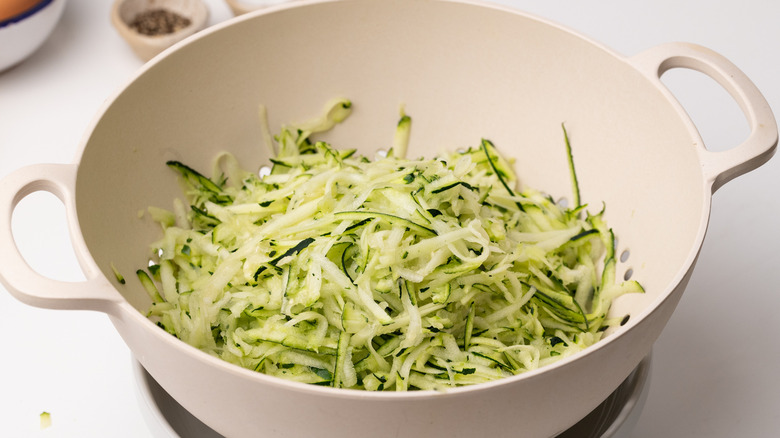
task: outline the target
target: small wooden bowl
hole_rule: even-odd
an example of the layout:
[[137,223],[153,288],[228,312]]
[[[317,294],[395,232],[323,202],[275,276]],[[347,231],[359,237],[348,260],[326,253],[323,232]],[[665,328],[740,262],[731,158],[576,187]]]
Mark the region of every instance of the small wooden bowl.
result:
[[[210,14],[207,7],[201,0],[115,0],[111,13],[111,21],[118,32],[127,42],[138,57],[144,61],[149,60],[167,48],[205,28]],[[156,9],[163,9],[190,20],[187,26],[171,33],[156,35],[146,35],[135,30],[131,25],[139,14]]]

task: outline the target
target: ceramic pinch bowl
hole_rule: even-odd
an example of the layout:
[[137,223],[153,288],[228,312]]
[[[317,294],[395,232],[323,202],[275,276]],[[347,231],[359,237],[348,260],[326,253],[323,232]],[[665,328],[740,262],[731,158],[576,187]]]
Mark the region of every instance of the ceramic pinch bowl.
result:
[[209,10],[201,0],[116,0],[111,11],[111,22],[118,32],[127,42],[135,54],[143,61],[149,60],[167,48],[205,28],[209,17]]

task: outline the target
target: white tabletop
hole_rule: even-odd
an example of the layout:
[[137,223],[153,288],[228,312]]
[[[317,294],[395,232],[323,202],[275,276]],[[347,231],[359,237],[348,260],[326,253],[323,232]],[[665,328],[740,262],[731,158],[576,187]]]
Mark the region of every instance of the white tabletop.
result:
[[[773,437],[780,431],[780,344],[776,336],[780,296],[780,253],[772,245],[780,242],[780,197],[773,191],[780,187],[780,157],[761,168],[729,183],[715,194],[709,231],[696,270],[678,308],[654,348],[649,397],[632,437]],[[142,437],[150,435],[137,401],[130,353],[105,315],[96,312],[40,310],[15,301],[5,290],[0,290],[0,328],[4,347],[0,357],[0,437]],[[141,65],[108,22],[110,1],[69,0],[62,20],[46,44],[23,64],[0,74],[0,178],[23,165],[46,162],[65,163],[73,161],[82,136],[103,102],[128,81]],[[708,2],[688,0],[557,0],[505,0],[501,1],[568,26],[628,56],[667,41],[689,41],[707,46],[729,58],[758,85],[776,111],[780,105],[780,3],[763,0],[735,2]],[[69,245],[62,205],[49,194],[34,194],[17,207],[15,225],[18,243],[30,262],[39,272],[57,279],[76,281],[83,278]],[[664,78],[689,111],[710,149],[724,149],[737,144],[747,135],[747,125],[737,107],[709,78],[687,71],[670,73]],[[208,0],[212,24],[232,17],[223,0]],[[39,413],[51,411],[53,426],[40,431]]]

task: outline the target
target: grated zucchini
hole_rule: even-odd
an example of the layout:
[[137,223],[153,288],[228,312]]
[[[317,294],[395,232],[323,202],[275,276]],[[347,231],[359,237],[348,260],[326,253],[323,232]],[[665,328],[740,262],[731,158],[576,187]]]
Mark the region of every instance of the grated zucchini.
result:
[[153,244],[149,273],[140,268],[136,275],[154,302],[148,315],[172,335],[208,353],[248,369],[311,384],[371,390],[437,390],[485,382],[532,370],[580,351],[598,341],[606,327],[622,321],[606,319],[611,300],[624,293],[644,291],[636,281],[615,281],[614,237],[600,213],[583,217],[569,141],[563,128],[576,202],[567,209],[533,188],[519,189],[511,164],[488,139],[468,150],[448,153],[434,159],[405,159],[412,119],[402,111],[390,153],[374,161],[312,138],[315,133],[333,128],[350,114],[352,102],[339,99],[329,103],[320,117],[300,125],[284,127],[272,141],[263,119],[266,147],[275,154],[269,171],[256,174],[241,170],[232,156],[221,155],[211,178],[177,161],[167,164],[179,174],[186,201],[177,200],[172,211],[149,208],[163,229],[163,237]]

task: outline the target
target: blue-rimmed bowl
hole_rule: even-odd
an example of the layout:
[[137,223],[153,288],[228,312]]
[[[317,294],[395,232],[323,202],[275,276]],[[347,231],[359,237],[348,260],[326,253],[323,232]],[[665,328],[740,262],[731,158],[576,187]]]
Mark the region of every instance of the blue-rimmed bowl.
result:
[[66,0],[41,0],[29,9],[0,22],[0,61],[0,71],[3,71],[23,61],[38,49],[46,41],[58,22],[66,5]]

